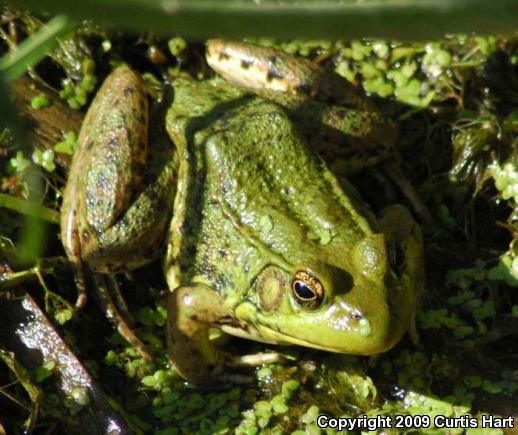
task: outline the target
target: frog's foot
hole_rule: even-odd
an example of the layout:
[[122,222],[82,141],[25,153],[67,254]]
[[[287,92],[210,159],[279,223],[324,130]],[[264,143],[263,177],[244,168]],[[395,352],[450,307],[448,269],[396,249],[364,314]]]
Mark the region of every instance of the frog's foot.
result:
[[136,348],[143,358],[150,362],[154,361],[154,357],[149,352],[146,346],[138,337],[133,330],[128,321],[121,312],[120,308],[114,301],[111,288],[115,281],[112,276],[108,277],[100,274],[94,274],[92,277],[94,284],[96,295],[106,316],[116,327],[120,335],[133,346]]
[[383,165],[383,170],[388,176],[398,187],[404,196],[409,202],[420,221],[426,224],[431,224],[433,220],[430,212],[426,206],[421,200],[415,189],[402,171],[400,166],[395,159],[388,159]]
[[222,360],[218,369],[205,384],[213,386],[216,379],[217,381],[217,386],[225,388],[235,384],[251,384],[256,379],[252,376],[244,374],[238,371],[240,369],[249,369],[258,367],[266,364],[283,363],[287,360],[285,356],[278,352],[270,352],[245,355],[232,355],[226,352],[221,352]]

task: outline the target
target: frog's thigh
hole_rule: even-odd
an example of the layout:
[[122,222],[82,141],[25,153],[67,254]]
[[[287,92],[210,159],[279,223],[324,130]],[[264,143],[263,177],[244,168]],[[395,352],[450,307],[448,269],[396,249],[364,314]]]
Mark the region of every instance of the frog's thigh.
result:
[[155,127],[148,142],[148,105],[144,84],[139,75],[126,67],[118,67],[107,79],[99,91],[86,116],[79,138],[79,150],[73,164],[82,179],[65,192],[66,196],[79,197],[79,233],[81,237],[81,257],[96,271],[109,272],[121,269],[129,270],[147,263],[158,255],[169,220],[175,192],[176,176],[173,154],[174,148],[159,127]]
[[390,239],[400,243],[405,253],[406,273],[411,274],[419,280],[422,280],[424,255],[423,254],[423,244],[421,231],[419,226],[408,209],[402,205],[398,204],[394,204],[382,210],[379,220],[379,223],[383,232]]
[[[156,258],[163,247],[164,238],[167,232],[167,225],[171,217],[172,206],[174,199],[176,177],[172,160],[167,160],[163,153],[158,153],[158,157],[153,154],[143,188],[135,194],[135,199],[112,226],[91,233],[93,243],[87,243],[82,251],[84,259],[89,263],[94,270],[101,272],[111,272],[121,270],[131,270],[148,263]],[[157,161],[161,156],[165,163],[161,164]]]
[[209,338],[209,330],[212,324],[232,318],[232,312],[224,306],[223,298],[210,287],[200,284],[190,286],[181,286],[168,296],[168,342],[170,358],[182,376],[192,382],[197,383],[209,383],[222,373],[224,366],[223,354],[216,348]]
[[134,190],[140,186],[145,171],[148,137],[148,103],[144,84],[139,74],[124,65],[115,69],[106,79],[96,95],[87,113],[78,138],[79,150],[77,157],[82,160],[82,168],[85,172],[84,184],[88,206],[86,212],[89,223],[98,230],[108,228],[114,224],[131,202]]
[[391,238],[400,241],[409,237],[413,231],[419,230],[416,223],[409,210],[404,206],[400,204],[393,204],[383,209],[381,213],[380,212],[379,223],[383,232]]

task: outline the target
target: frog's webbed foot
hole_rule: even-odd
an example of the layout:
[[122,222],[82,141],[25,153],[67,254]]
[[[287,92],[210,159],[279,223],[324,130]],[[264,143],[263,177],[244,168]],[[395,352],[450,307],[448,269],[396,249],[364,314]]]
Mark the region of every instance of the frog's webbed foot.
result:
[[153,361],[153,357],[147,349],[145,344],[140,340],[133,330],[132,326],[133,320],[125,301],[121,294],[116,280],[113,274],[105,274],[93,272],[86,264],[81,262],[81,264],[74,264],[74,280],[78,294],[75,305],[76,310],[82,310],[88,301],[88,292],[87,287],[92,287],[100,305],[102,310],[108,319],[114,324],[121,336],[138,350],[142,357],[149,361]]
[[174,365],[182,377],[195,384],[206,385],[215,385],[241,383],[250,383],[253,378],[227,370],[228,368],[256,366],[265,363],[281,361],[280,354],[269,353],[237,357],[222,352],[209,337],[209,330],[216,325],[230,325],[238,327],[243,325],[237,325],[231,310],[225,306],[223,298],[213,289],[202,284],[196,284],[189,286],[182,286],[173,291],[168,298],[168,341],[170,357]]
[[153,362],[154,358],[147,349],[147,347],[135,333],[131,325],[132,321],[124,301],[118,290],[118,285],[113,275],[93,274],[91,276],[95,290],[95,294],[98,298],[102,309],[106,316],[116,327],[120,335],[128,342],[137,349],[141,356],[148,361]]

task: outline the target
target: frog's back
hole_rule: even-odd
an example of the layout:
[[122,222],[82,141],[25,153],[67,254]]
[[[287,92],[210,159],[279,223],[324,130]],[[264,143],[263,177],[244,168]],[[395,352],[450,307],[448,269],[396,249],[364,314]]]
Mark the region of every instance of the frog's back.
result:
[[[353,245],[372,232],[367,213],[356,213],[362,204],[352,204],[354,195],[345,195],[328,169],[306,143],[283,109],[276,104],[249,95],[219,80],[200,82],[182,78],[175,88],[175,100],[168,114],[167,127],[174,141],[184,155],[191,180],[186,200],[184,223],[175,225],[171,235],[171,243],[184,246],[191,245],[190,254],[168,257],[166,271],[174,261],[181,263],[173,280],[183,281],[196,277],[205,282],[219,283],[221,290],[248,287],[231,281],[228,269],[235,270],[234,278],[246,281],[273,260],[264,252],[272,252],[288,264],[303,264],[309,258],[332,263],[344,253],[333,251],[333,244],[323,251],[317,240],[328,240],[335,231]],[[184,271],[182,280],[177,277],[180,269]],[[297,246],[296,250],[287,248]]]

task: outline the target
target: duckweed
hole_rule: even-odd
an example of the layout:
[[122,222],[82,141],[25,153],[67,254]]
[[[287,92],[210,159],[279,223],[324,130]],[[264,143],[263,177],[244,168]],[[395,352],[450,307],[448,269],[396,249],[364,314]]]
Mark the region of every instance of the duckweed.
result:
[[85,59],[82,64],[82,73],[83,75],[81,79],[78,83],[73,82],[72,79],[68,78],[64,79],[62,85],[62,89],[59,94],[61,98],[65,100],[71,108],[78,109],[84,106],[87,102],[88,94],[94,90],[97,82],[97,78],[95,75],[95,68],[96,70],[95,62],[91,59]]
[[489,170],[495,182],[495,186],[501,194],[503,199],[506,200],[513,199],[514,203],[518,205],[518,171],[513,163],[508,162],[501,166],[497,162],[495,162],[489,166]]
[[184,38],[178,37],[177,37],[170,39],[168,42],[168,46],[169,50],[174,57],[178,57],[182,56],[187,47],[187,43]]
[[300,382],[297,380],[292,379],[287,381],[282,384],[281,388],[282,396],[287,400],[291,399],[296,392],[300,387]]
[[35,149],[32,155],[32,161],[36,164],[42,167],[51,173],[55,170],[56,166],[54,159],[55,159],[55,155],[54,150],[50,149],[40,150],[42,149]]
[[90,399],[88,391],[88,389],[84,387],[75,387],[71,392],[70,396],[78,405],[82,406],[86,406],[90,403]]
[[31,107],[36,110],[42,109],[48,107],[50,107],[51,103],[51,101],[47,95],[43,93],[39,93],[39,94],[33,97],[31,101]]
[[16,171],[16,172],[20,174],[30,167],[31,163],[31,161],[25,158],[22,152],[23,151],[17,151],[16,156],[10,159],[10,164]]
[[73,155],[76,149],[77,145],[77,135],[74,131],[70,131],[65,134],[63,141],[57,142],[54,146],[54,151],[59,153],[63,153]]

